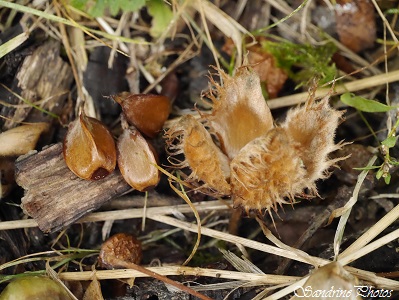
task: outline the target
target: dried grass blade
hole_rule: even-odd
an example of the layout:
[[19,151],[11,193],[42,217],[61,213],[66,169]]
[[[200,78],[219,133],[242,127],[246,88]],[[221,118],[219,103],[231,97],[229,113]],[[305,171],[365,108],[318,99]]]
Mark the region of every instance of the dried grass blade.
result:
[[[357,201],[359,192],[365,178],[369,171],[370,170],[363,170],[358,177],[356,185],[353,192],[352,196],[348,202],[344,207],[337,209],[333,211],[330,217],[329,223],[331,223],[332,219],[338,216],[341,216],[339,223],[336,230],[333,247],[335,256],[334,257],[336,261],[339,253],[339,250],[344,232],[347,221],[351,212],[352,207]],[[373,166],[378,156],[373,156],[368,163],[366,168]]]
[[187,264],[194,256],[199,246],[201,238],[201,220],[200,218],[197,210],[185,192],[182,184],[180,184],[182,191],[179,191],[175,186],[174,188],[173,184],[171,180],[169,180],[170,187],[189,205],[193,212],[197,222],[197,239],[195,244],[191,253],[184,263],[183,262],[183,266]]
[[340,261],[348,256],[352,255],[356,252],[361,249],[366,245],[379,234],[399,218],[399,204],[387,214],[369,229],[338,256],[338,260]]

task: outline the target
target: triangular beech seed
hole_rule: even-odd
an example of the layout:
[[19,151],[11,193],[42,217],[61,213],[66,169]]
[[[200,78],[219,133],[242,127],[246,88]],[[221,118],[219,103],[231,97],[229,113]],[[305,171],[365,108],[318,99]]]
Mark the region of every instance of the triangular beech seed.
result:
[[116,149],[114,140],[111,134],[104,124],[98,120],[87,116],[82,112],[78,118],[70,124],[63,145],[63,153],[65,161],[68,167],[74,174],[83,179],[92,180],[98,180],[104,178],[114,170],[116,166]]
[[139,191],[144,191],[157,185],[160,179],[160,175],[156,166],[157,162],[155,154],[152,148],[136,128],[131,127],[124,130],[122,134],[117,141],[118,165],[123,177],[128,184]]

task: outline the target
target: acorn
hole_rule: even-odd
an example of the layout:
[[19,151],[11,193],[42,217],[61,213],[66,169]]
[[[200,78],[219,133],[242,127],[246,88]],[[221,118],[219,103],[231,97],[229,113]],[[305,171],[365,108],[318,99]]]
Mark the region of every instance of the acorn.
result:
[[23,300],[39,299],[44,300],[52,300],[56,299],[61,300],[70,300],[71,298],[63,287],[56,282],[51,279],[47,277],[41,276],[25,276],[16,279],[9,283],[3,291],[0,296],[0,300],[10,300],[14,299]]
[[159,133],[168,117],[171,109],[171,102],[169,98],[163,95],[145,94],[131,94],[127,92],[124,92],[117,95],[111,96],[113,99],[121,105],[124,114],[129,124],[134,126],[142,133],[151,138],[154,138]]
[[74,174],[83,179],[90,180],[98,180],[103,178],[110,174],[116,168],[116,148],[114,140],[111,134],[104,124],[98,120],[87,116],[82,112],[78,118],[70,124],[63,145],[63,156],[68,167]]
[[156,166],[157,164],[157,158],[154,150],[136,128],[132,127],[129,127],[124,129],[117,142],[117,146],[118,166],[123,177],[128,184],[138,191],[144,191],[157,185],[160,179],[159,171]]

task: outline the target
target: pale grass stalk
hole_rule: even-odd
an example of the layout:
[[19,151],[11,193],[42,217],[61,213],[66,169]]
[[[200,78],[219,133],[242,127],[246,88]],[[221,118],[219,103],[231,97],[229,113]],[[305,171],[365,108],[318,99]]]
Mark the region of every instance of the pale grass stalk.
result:
[[399,218],[399,204],[388,213],[369,229],[338,256],[338,260],[341,260],[349,256],[354,254],[365,246],[379,234]]
[[[189,276],[201,276],[219,278],[234,280],[247,281],[255,282],[260,285],[269,284],[285,284],[297,281],[300,277],[280,275],[247,273],[243,272],[203,268],[196,267],[168,266],[162,267],[145,267],[149,270],[164,276],[174,275]],[[94,271],[72,272],[63,272],[59,274],[59,279],[70,281],[90,280],[94,275],[98,280],[113,279],[120,279],[140,277],[147,277],[149,276],[133,269],[116,269],[114,270],[102,270]]]
[[14,3],[8,1],[0,0],[0,7],[5,7],[21,12],[34,15],[45,19],[51,21],[64,24],[70,26],[74,27],[79,28],[87,34],[94,37],[94,34],[113,40],[122,41],[122,42],[138,44],[149,44],[151,43],[137,39],[133,39],[121,36],[116,36],[99,30],[95,30],[88,27],[83,26],[77,23],[72,20],[64,19],[66,18],[56,16],[52,14],[35,9],[34,8]]
[[395,193],[389,193],[385,194],[381,194],[373,196],[370,196],[369,199],[381,199],[388,198],[399,199],[399,194]]
[[[143,214],[143,208],[138,208],[136,209],[127,209],[111,211],[91,213],[79,220],[77,223],[97,222],[113,220],[118,220],[138,218],[142,218]],[[147,215],[172,214],[177,211],[183,213],[191,213],[192,209],[186,204],[179,205],[154,207],[147,207]],[[228,210],[232,202],[226,200],[226,204],[219,201],[207,201],[194,203],[195,206],[198,212],[217,211]],[[24,220],[6,221],[0,222],[0,230],[6,230],[24,228],[37,227],[37,222],[32,219],[26,219]]]
[[[399,229],[396,230],[369,244],[365,246],[364,246],[357,251],[355,252],[352,251],[351,253],[346,255],[342,258],[338,260],[340,263],[345,265],[350,263],[355,260],[366,255],[371,252],[392,241],[399,238]],[[399,287],[399,283],[398,281],[398,285]]]
[[384,14],[381,10],[379,6],[375,0],[371,0],[371,1],[375,7],[375,8],[383,22],[386,27],[391,35],[392,38],[395,42],[397,46],[398,51],[399,49],[399,41],[396,35],[391,26],[386,18]]
[[[309,264],[317,263],[319,265],[323,265],[329,262],[329,261],[321,258],[309,256],[309,259],[298,255],[289,250],[282,249],[255,241],[251,240],[224,232],[219,231],[202,226],[201,230],[201,234],[217,239],[229,242],[235,244],[240,244],[246,247],[258,250],[267,253],[288,258]],[[197,226],[194,224],[163,215],[148,215],[147,217],[159,222],[167,224],[171,226],[181,228],[192,232],[197,233]]]
[[237,50],[237,57],[236,66],[241,66],[242,62],[242,38],[243,34],[253,37],[250,32],[232,18],[209,1],[201,0],[194,0],[189,3],[193,7],[199,12],[203,12],[206,18],[222,32],[226,37],[231,38],[235,45]]
[[303,260],[309,261],[312,265],[317,266],[318,262],[313,260],[311,256],[305,252],[299,249],[294,248],[287,245],[282,242],[276,237],[273,234],[266,226],[262,220],[258,217],[256,217],[256,219],[262,230],[267,239],[268,239],[274,244],[278,247],[285,250],[290,251],[303,258]]
[[306,276],[300,280],[286,287],[275,293],[264,298],[262,299],[265,300],[274,300],[279,299],[291,293],[292,293],[300,287],[304,285],[309,276]]
[[[309,256],[311,258],[305,260],[303,256],[299,256],[291,251],[272,246],[251,240],[215,230],[202,226],[200,234],[235,244],[240,244],[246,247],[258,250],[267,253],[291,259],[309,264],[317,263],[319,267],[329,263],[332,261],[317,257]],[[374,275],[374,273],[350,267],[346,267],[346,270],[359,278],[370,282],[380,287],[390,289],[399,290],[399,282]],[[148,217],[153,220],[196,233],[197,231],[197,225],[182,221],[163,215],[153,215]]]
[[[389,83],[399,81],[399,69],[391,72],[377,75],[362,79],[342,84],[336,84],[333,95],[342,94],[348,92],[353,92],[369,88],[375,87],[380,85]],[[295,105],[305,102],[307,99],[309,94],[308,92],[304,92],[288,96],[281,97],[267,101],[269,108],[272,109]],[[330,88],[321,88],[316,90],[315,97],[319,98],[327,94],[330,90]]]
[[[113,29],[104,19],[104,18],[99,17],[95,19],[105,31],[109,34],[115,36],[120,36],[120,35],[116,33]],[[118,41],[119,46],[120,48],[124,53],[124,55],[128,56],[129,50],[127,46],[121,41]],[[116,39],[115,41],[117,41]],[[118,27],[119,29],[119,26]]]
[[[331,224],[332,219],[336,217],[341,216],[335,233],[333,246],[334,252],[334,258],[336,259],[339,253],[339,250],[347,221],[351,212],[353,206],[357,201],[359,192],[365,178],[369,171],[370,170],[363,170],[359,175],[351,198],[349,200],[342,208],[337,209],[332,212],[329,221]],[[376,154],[369,161],[366,168],[373,166],[377,158]]]
[[4,43],[0,46],[0,58],[1,58],[12,51],[16,48],[22,44],[27,40],[29,36],[29,32],[24,32],[16,36],[8,41]]

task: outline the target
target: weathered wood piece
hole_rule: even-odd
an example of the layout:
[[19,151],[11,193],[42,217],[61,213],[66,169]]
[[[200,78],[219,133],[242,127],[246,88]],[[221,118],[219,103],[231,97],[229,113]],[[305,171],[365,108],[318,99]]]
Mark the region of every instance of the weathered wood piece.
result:
[[[16,76],[16,79],[12,85],[11,89],[15,92],[19,93],[25,99],[31,102],[35,102],[41,99],[40,107],[55,114],[60,114],[67,98],[73,78],[70,66],[60,56],[60,42],[50,39],[33,51],[32,55],[27,56],[24,60]],[[5,106],[1,108],[2,115],[8,117],[3,126],[3,131],[17,126],[21,121],[36,122],[48,122],[53,120],[53,118],[28,105],[13,94],[6,100],[11,104],[17,104],[18,108]]]
[[22,207],[25,213],[36,220],[41,230],[45,232],[57,231],[71,224],[86,214],[98,208],[111,199],[122,194],[132,188],[123,180],[118,170],[116,170],[105,178],[98,181],[87,181],[79,178],[69,170],[64,161],[62,154],[62,144],[60,143],[51,146],[37,153],[27,156],[20,157],[16,162],[16,182],[25,189],[25,194],[22,200]]

